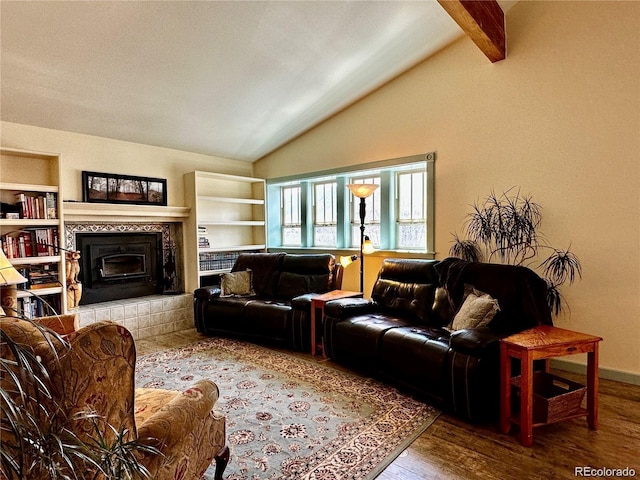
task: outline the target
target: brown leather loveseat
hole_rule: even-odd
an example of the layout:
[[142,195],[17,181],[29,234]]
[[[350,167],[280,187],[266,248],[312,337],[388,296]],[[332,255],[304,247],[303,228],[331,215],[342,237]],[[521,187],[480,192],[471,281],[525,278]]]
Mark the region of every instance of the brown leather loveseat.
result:
[[229,277],[244,275],[251,285],[241,282],[225,291],[228,277],[223,276],[220,286],[197,289],[194,293],[194,304],[195,322],[198,332],[208,335],[231,335],[264,342],[275,342],[296,350],[309,351],[311,342],[310,318],[311,298],[314,294],[321,293],[340,288],[342,280],[342,267],[331,254],[244,253],[239,256],[231,270]]
[[499,401],[499,338],[542,324],[552,324],[551,315],[546,300],[547,283],[531,270],[524,267],[483,263],[471,263],[449,257],[445,260],[388,259],[384,261],[372,291],[371,299],[340,299],[326,303],[323,334],[326,354],[333,360],[365,370],[373,375],[416,392],[438,405],[470,421],[495,419],[498,415]]

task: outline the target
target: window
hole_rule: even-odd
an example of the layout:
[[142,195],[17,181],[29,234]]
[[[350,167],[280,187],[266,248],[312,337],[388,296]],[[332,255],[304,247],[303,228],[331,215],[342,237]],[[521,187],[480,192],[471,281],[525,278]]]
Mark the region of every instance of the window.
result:
[[423,253],[433,253],[433,190],[435,153],[420,155],[362,165],[358,169],[321,172],[303,177],[268,180],[267,187],[268,248],[311,248],[358,249],[360,240],[360,199],[353,196],[345,186],[350,183],[374,183],[380,186],[370,197],[366,198],[365,233],[377,249],[384,250],[413,251]]

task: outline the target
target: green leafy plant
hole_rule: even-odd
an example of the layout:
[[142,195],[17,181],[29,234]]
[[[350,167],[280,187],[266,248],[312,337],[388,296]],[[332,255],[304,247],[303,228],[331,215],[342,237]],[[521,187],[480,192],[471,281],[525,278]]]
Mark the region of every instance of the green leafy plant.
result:
[[[0,360],[0,420],[2,447],[0,451],[0,478],[14,479],[39,478],[72,480],[81,479],[102,479],[135,480],[149,478],[149,472],[137,459],[137,455],[145,454],[162,455],[162,453],[143,439],[129,440],[132,435],[125,429],[119,432],[109,424],[110,435],[106,435],[100,428],[98,415],[89,410],[80,412],[70,417],[56,398],[54,380],[41,358],[31,348],[13,340],[4,330],[0,328],[0,348],[2,352]],[[68,349],[70,345],[58,334],[32,322],[43,333],[48,345],[47,353],[57,362],[59,348]],[[80,421],[89,421],[93,426],[93,433],[86,438],[81,438],[73,432],[73,425]]]
[[[450,250],[451,255],[469,261],[495,261],[515,265],[522,265],[541,270],[547,282],[548,290],[547,300],[552,311],[557,315],[562,309],[563,300],[559,287],[567,282],[571,284],[582,275],[582,268],[578,258],[569,249],[563,250],[550,246],[538,231],[541,221],[541,207],[533,201],[531,195],[523,195],[514,187],[499,195],[492,191],[485,199],[483,203],[472,205],[472,211],[468,216],[466,224],[466,234],[468,238],[462,239],[454,233],[454,243]],[[550,251],[549,256],[540,260],[541,251]]]

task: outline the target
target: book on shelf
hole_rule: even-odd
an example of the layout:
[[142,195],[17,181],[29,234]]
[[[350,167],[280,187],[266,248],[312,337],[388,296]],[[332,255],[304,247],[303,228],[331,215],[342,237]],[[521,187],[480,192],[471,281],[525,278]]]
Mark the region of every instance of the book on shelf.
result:
[[62,286],[59,280],[58,263],[48,263],[46,264],[30,265],[27,269],[25,276],[28,280],[26,289],[35,290]]
[[59,251],[58,244],[58,230],[55,226],[50,228],[30,228],[3,235],[0,239],[1,247],[7,258],[20,258],[57,255]]
[[56,193],[52,192],[46,192],[46,219],[58,219],[57,210],[57,197]]
[[14,195],[15,203],[20,214],[20,218],[27,219],[57,219],[57,196],[56,192],[34,193],[21,192]]
[[21,313],[28,318],[34,318],[62,313],[60,295],[56,294],[42,296],[38,296],[36,292],[32,295],[26,296],[18,299],[18,308]]
[[232,268],[241,252],[236,251],[229,251],[227,252],[201,252],[199,255],[199,266],[201,271],[223,270],[227,270]]
[[37,284],[33,284],[32,283],[28,290],[36,290],[40,289],[53,288],[61,286],[60,282],[56,281],[54,282],[43,283]]

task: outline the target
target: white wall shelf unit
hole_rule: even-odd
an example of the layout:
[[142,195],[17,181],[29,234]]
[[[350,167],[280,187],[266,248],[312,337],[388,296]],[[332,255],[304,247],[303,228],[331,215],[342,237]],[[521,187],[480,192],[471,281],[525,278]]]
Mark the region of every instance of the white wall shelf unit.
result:
[[[67,310],[65,267],[65,256],[58,247],[64,248],[64,216],[61,186],[61,162],[58,154],[0,147],[0,199],[3,204],[2,218],[0,218],[0,235],[3,251],[13,265],[25,276],[32,280],[25,290],[18,290],[19,308],[25,308],[23,313],[30,315],[49,314],[53,313],[64,314]],[[37,309],[48,303],[53,307],[55,312]],[[37,277],[43,272],[49,272],[45,275]],[[44,251],[44,244],[48,250]]]
[[264,251],[266,247],[265,180],[256,178],[200,171],[184,174],[186,205],[191,208],[191,215],[186,223],[185,236],[186,290],[191,291],[207,283],[204,277],[215,275],[229,271],[237,255],[242,252],[255,251]]

